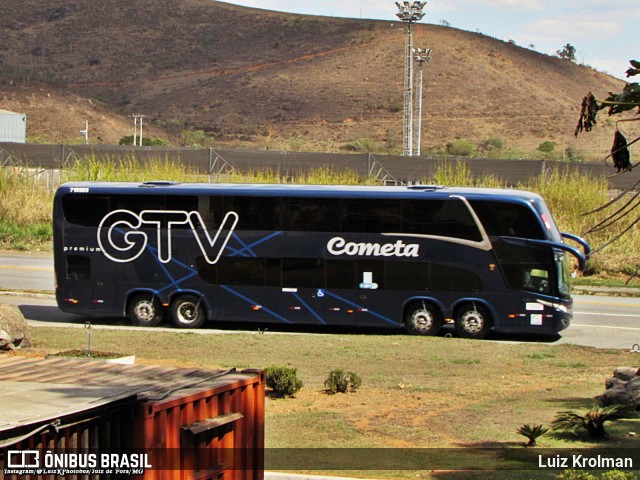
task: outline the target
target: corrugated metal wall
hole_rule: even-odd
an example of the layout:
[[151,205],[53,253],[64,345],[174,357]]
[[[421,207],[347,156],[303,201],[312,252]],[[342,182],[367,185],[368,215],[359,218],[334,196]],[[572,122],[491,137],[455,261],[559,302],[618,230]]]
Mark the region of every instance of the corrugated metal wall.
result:
[[[63,358],[32,358],[14,357],[0,360],[0,378],[4,382],[37,382],[45,384],[50,392],[58,386],[81,382],[83,386],[135,390],[136,394],[100,406],[60,417],[61,426],[57,431],[48,429],[0,449],[0,472],[7,449],[65,452],[69,449],[89,449],[100,452],[143,452],[149,455],[149,461],[153,468],[134,478],[149,480],[189,480],[193,479],[246,480],[261,480],[264,476],[264,405],[265,383],[264,372],[260,370],[228,371],[209,371],[198,369],[109,364],[95,360],[79,360]],[[5,429],[0,430],[0,439],[13,438],[24,433]],[[24,409],[33,409],[33,417],[37,418],[37,401],[30,402],[25,399]],[[37,425],[35,419],[33,424],[20,426],[25,432]],[[73,405],[73,398],[68,398],[68,403]]]

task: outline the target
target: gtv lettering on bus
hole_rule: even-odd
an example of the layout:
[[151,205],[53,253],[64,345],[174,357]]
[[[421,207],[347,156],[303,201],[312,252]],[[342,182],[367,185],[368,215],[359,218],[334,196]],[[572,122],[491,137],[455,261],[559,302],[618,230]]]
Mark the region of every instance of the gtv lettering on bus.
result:
[[[234,212],[228,212],[225,216],[217,231],[211,235],[198,211],[152,210],[146,210],[137,214],[128,210],[120,209],[108,213],[100,222],[97,233],[97,240],[103,254],[112,261],[122,263],[130,262],[138,258],[146,249],[149,241],[148,234],[141,228],[155,229],[155,233],[157,245],[157,255],[160,262],[167,263],[172,260],[172,228],[181,225],[188,225],[207,263],[214,264],[218,261],[228,242],[238,222],[239,216]],[[226,229],[226,235],[222,234]]]
[[364,243],[348,242],[344,239],[340,237],[333,237],[327,244],[327,248],[330,253],[337,256],[341,255],[354,256],[382,256],[389,257],[393,256],[402,257],[419,257],[419,244],[405,244],[402,240],[398,240],[394,243],[378,244],[380,243]]

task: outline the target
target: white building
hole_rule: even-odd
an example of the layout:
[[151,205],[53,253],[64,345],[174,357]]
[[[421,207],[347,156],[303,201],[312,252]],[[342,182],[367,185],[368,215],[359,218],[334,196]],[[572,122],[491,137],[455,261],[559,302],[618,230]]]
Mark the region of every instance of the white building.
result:
[[0,109],[0,142],[26,143],[26,115],[12,112]]

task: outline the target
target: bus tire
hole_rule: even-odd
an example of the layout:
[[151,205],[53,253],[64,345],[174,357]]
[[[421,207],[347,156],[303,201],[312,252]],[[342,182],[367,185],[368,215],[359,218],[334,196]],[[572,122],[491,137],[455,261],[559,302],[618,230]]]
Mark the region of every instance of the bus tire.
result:
[[132,296],[129,301],[128,306],[128,314],[132,324],[136,326],[149,327],[153,327],[158,325],[161,323],[163,316],[162,307],[158,299],[152,293],[140,293]]
[[437,307],[427,302],[415,302],[407,307],[404,322],[404,327],[407,332],[414,335],[429,336],[435,335],[440,329],[443,323],[443,319],[441,313]]
[[177,297],[172,301],[170,311],[172,323],[181,328],[199,328],[206,322],[206,314],[201,299],[195,295],[185,294]]
[[490,314],[486,307],[472,303],[467,303],[457,308],[454,318],[454,325],[456,333],[462,338],[477,339],[482,339],[488,336],[492,328],[493,324]]

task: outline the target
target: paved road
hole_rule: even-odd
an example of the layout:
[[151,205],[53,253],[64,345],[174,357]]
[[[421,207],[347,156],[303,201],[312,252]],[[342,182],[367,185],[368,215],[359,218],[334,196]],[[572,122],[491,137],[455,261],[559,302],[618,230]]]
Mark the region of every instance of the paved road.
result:
[[567,330],[567,334],[563,336],[563,341],[576,344],[595,346],[601,348],[622,348],[637,351],[640,355],[640,298],[632,297],[584,296],[575,296],[574,319],[572,326]]
[[[565,343],[602,348],[609,348],[640,351],[640,299],[602,296],[575,296],[574,321],[571,327],[563,332],[559,338],[551,339],[521,336],[500,336],[497,341],[540,341],[546,344],[561,344]],[[59,310],[52,295],[27,295],[0,294],[0,303],[17,304],[32,326],[70,326],[83,327],[86,321],[91,321],[93,328],[105,328],[134,329],[126,319],[102,318],[92,318],[64,313]],[[240,331],[233,328],[214,328],[210,326],[207,328],[190,331],[201,334],[234,333]],[[269,327],[269,333],[298,334],[303,333],[305,329]],[[165,331],[176,331],[172,326],[167,325],[158,329]],[[258,334],[258,329],[253,325],[247,331]]]
[[54,289],[54,278],[53,259],[51,253],[39,252],[32,253],[16,252],[0,252],[0,290],[7,290],[32,291],[40,292],[45,291],[52,292]]

